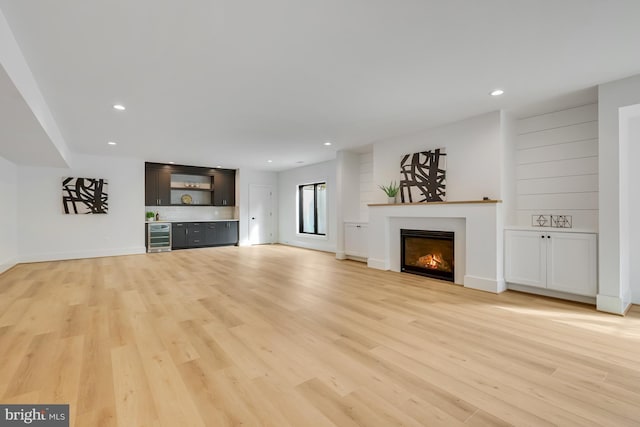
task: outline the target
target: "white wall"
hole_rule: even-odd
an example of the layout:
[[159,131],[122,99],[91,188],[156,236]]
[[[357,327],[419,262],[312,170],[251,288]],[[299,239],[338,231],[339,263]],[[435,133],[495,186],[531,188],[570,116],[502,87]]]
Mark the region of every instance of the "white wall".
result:
[[599,151],[598,163],[599,171],[599,187],[601,191],[599,195],[599,289],[597,300],[598,309],[619,314],[625,311],[631,300],[631,291],[628,278],[621,275],[621,259],[628,259],[629,254],[621,250],[621,236],[623,232],[620,225],[620,161],[619,108],[640,103],[640,75],[600,85],[598,97]]
[[345,259],[345,238],[344,221],[357,221],[359,216],[360,166],[360,159],[357,153],[341,150],[336,154],[336,178],[335,193],[336,207],[335,212],[336,234],[335,238],[336,242],[335,250],[337,259]]
[[[18,199],[19,256],[21,262],[82,258],[141,253],[145,252],[144,235],[145,208],[144,203],[144,161],[136,159],[128,159],[82,155],[75,154],[72,159],[73,169],[60,168],[18,167]],[[67,176],[102,178],[108,179],[109,213],[105,215],[66,215],[62,213],[62,193],[61,188],[62,178]]]
[[373,152],[360,154],[360,163],[359,167],[360,175],[360,195],[359,199],[360,203],[360,208],[359,221],[368,222],[369,210],[368,204],[374,203],[375,197],[374,190],[378,187],[374,187],[373,178]]
[[504,216],[504,225],[513,225],[517,223],[516,214],[516,146],[517,142],[516,131],[516,120],[512,115],[504,111],[501,111],[501,127],[500,142],[501,148],[500,152],[502,157],[500,164],[501,168],[501,198],[503,201],[502,211]]
[[640,304],[640,262],[636,262],[640,259],[640,223],[637,218],[640,218],[640,192],[636,187],[637,183],[640,183],[640,168],[635,166],[637,159],[640,159],[640,117],[637,116],[630,121],[629,125],[629,149],[627,161],[628,163],[629,181],[632,185],[628,190],[629,216],[629,251],[630,269],[629,273],[632,296],[632,302],[635,304]]
[[[389,139],[375,143],[373,147],[373,182],[374,186],[400,180],[400,163],[402,155],[444,147],[447,155],[446,192],[448,201],[479,200],[486,196],[492,199],[500,199],[502,190],[501,185],[501,113],[496,111],[418,133]],[[376,203],[386,203],[386,195],[380,190],[374,192]]]
[[18,262],[17,228],[17,220],[18,220],[16,203],[17,195],[17,167],[12,163],[0,157],[0,273],[10,268]]
[[[242,168],[238,170],[236,178],[236,203],[238,211],[236,216],[239,220],[239,243],[242,247],[250,245],[249,226],[249,189],[252,184],[271,186],[273,190],[272,205],[273,218],[272,223],[272,232],[273,236],[278,236],[278,212],[279,208],[278,203],[278,174],[274,172],[255,171],[257,170]],[[274,242],[278,239],[274,238]]]
[[[331,252],[336,252],[337,233],[336,216],[336,160],[323,162],[278,173],[279,205],[279,242],[284,244]],[[296,201],[298,185],[316,182],[327,182],[327,236],[313,236],[301,235],[297,233],[297,210]]]
[[360,182],[361,178],[360,167],[360,154],[351,152],[340,152],[337,167],[342,169],[342,179],[337,181],[337,185],[341,186],[342,194],[337,205],[342,212],[343,216],[343,221],[360,221]]
[[598,231],[598,105],[593,103],[587,105],[524,118],[517,121],[517,151],[516,158],[517,196],[516,201],[517,217],[515,225],[531,226],[532,215],[572,215],[573,227]]

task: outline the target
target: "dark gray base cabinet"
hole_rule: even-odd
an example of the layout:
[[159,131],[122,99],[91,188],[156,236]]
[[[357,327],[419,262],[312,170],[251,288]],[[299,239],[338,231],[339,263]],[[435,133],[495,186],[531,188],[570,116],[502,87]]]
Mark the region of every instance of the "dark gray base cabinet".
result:
[[187,248],[187,236],[186,232],[187,228],[187,223],[172,223],[172,249]]
[[237,221],[217,221],[215,222],[184,222],[172,224],[172,249],[178,249],[204,247],[212,246],[235,245],[238,243],[238,225]]
[[205,240],[207,245],[234,245],[238,243],[238,223],[235,221],[222,221],[218,222],[207,223],[205,233]]

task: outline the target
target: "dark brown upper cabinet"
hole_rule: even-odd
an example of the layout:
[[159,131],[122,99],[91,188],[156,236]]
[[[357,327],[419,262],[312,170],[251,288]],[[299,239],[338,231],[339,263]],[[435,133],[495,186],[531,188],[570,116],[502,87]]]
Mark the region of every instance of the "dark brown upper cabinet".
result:
[[235,170],[178,165],[171,165],[146,162],[145,167],[145,206],[173,206],[177,205],[210,206],[235,206]]
[[166,165],[152,165],[146,164],[145,173],[145,206],[166,206],[170,205],[170,191],[171,175],[170,166]]
[[216,169],[214,175],[214,182],[213,205],[218,206],[235,206],[235,170],[226,170]]

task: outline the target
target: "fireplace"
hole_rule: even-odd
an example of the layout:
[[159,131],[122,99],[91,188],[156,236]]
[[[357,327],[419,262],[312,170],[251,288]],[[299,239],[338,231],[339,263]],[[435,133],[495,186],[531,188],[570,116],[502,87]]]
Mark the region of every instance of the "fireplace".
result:
[[401,229],[401,271],[425,276],[437,279],[454,282],[454,232],[415,230]]

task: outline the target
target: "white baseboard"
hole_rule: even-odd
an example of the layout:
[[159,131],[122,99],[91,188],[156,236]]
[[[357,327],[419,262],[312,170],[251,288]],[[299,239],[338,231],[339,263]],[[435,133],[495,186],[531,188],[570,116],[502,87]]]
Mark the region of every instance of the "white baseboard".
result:
[[389,266],[387,264],[386,260],[382,259],[380,259],[368,258],[367,263],[368,267],[381,270],[389,270]]
[[297,241],[292,241],[278,242],[278,244],[289,246],[302,248],[325,252],[335,253],[335,247],[331,247],[330,245],[320,243],[319,245],[312,242],[304,242],[299,240]]
[[625,304],[621,298],[607,295],[598,294],[596,301],[597,310],[614,314],[624,315],[629,308],[631,304]]
[[297,245],[299,244],[285,243],[280,242],[276,243],[272,243],[275,244],[285,246],[293,247],[312,250],[322,252],[335,254],[335,252],[336,251],[327,249],[314,247],[313,246]]
[[596,298],[594,297],[572,294],[551,290],[544,288],[539,288],[530,286],[508,283],[508,289],[516,291],[523,292],[550,297],[568,300],[583,303],[595,305],[596,303]]
[[506,291],[506,283],[502,280],[498,280],[482,278],[469,275],[464,275],[464,287],[488,292],[495,293],[500,293]]
[[146,253],[146,248],[144,247],[123,248],[100,250],[93,250],[73,252],[45,253],[28,255],[20,258],[20,263],[39,262],[78,259],[103,257],[129,255]]
[[8,270],[17,264],[17,259],[13,258],[7,260],[5,260],[0,263],[0,274]]
[[341,260],[351,260],[360,262],[367,263],[367,257],[356,256],[347,254],[344,252],[337,252],[336,255],[336,259]]

